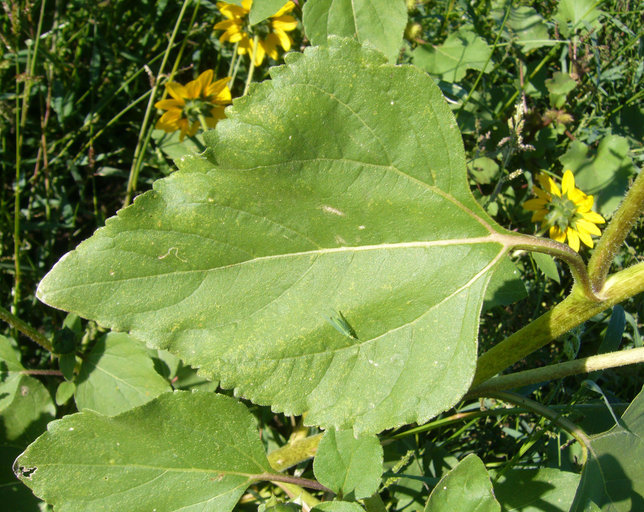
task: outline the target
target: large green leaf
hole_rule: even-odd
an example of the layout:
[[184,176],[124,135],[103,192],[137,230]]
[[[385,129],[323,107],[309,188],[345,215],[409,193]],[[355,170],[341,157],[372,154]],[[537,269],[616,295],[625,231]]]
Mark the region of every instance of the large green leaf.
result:
[[[468,389],[475,368],[479,312],[489,277],[505,253],[507,240],[472,197],[467,184],[462,142],[453,116],[432,79],[415,67],[387,65],[382,55],[351,40],[332,39],[332,45],[286,55],[287,65],[272,70],[273,80],[257,86],[227,110],[228,119],[206,134],[207,157],[183,158],[180,171],[159,182],[58,263],[39,285],[38,295],[45,303],[81,314],[115,330],[128,331],[151,346],[169,350],[213,380],[255,402],[289,414],[307,413],[307,423],[373,433],[405,423],[425,421],[456,403]],[[355,337],[336,329],[340,317],[355,331]]]
[[501,508],[494,495],[492,484],[484,464],[476,455],[470,454],[461,461],[444,477],[438,483],[433,489],[425,508],[425,512],[449,512],[458,510],[460,512],[500,512]]
[[383,467],[383,450],[377,437],[373,435],[354,436],[352,431],[345,430],[341,431],[327,430],[324,435],[318,447],[313,466],[315,476],[318,481],[338,494],[345,496],[353,492],[355,499],[361,499],[371,496],[379,488]]
[[79,373],[75,393],[75,400],[79,410],[89,409],[107,415],[114,415],[149,401],[160,394],[171,389],[169,383],[155,371],[153,362],[142,345],[126,334],[116,333],[109,333],[99,339],[96,344],[84,360]]
[[627,512],[644,509],[644,391],[641,391],[623,414],[620,424],[601,434],[592,437],[587,461],[582,472],[581,480],[571,512],[583,511],[589,502],[595,503],[604,512]]
[[308,0],[303,6],[303,23],[306,34],[313,44],[320,45],[325,44],[330,35],[349,37],[355,37],[360,43],[368,43],[384,53],[392,64],[396,62],[402,46],[404,30],[407,22],[407,12],[404,0]]
[[15,470],[18,476],[35,494],[54,506],[57,512],[116,511],[227,511],[232,509],[255,475],[271,471],[260,440],[254,418],[244,405],[229,397],[208,393],[175,392],[163,394],[153,401],[114,417],[103,416],[93,412],[78,413],[50,423],[47,432],[33,443],[17,460]]

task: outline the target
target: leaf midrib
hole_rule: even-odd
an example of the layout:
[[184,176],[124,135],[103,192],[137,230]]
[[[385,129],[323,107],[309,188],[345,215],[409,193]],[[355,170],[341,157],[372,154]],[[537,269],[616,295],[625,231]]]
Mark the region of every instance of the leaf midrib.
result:
[[[506,246],[499,238],[498,234],[493,233],[483,237],[479,237],[425,241],[393,243],[358,246],[349,246],[319,249],[281,254],[262,256],[217,267],[201,269],[176,270],[144,276],[128,277],[64,286],[58,290],[72,290],[80,288],[87,288],[97,285],[112,284],[118,282],[126,282],[151,279],[172,275],[172,276],[219,271],[256,263],[263,261],[277,260],[295,257],[357,252],[383,250],[407,249],[462,245],[495,244]],[[49,289],[44,294],[39,290],[37,295],[42,298],[56,289]],[[146,232],[147,229],[138,229]]]

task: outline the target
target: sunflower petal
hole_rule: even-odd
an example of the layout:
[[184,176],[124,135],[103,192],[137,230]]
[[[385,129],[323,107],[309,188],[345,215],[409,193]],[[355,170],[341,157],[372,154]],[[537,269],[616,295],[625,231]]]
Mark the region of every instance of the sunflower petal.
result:
[[561,230],[558,226],[551,226],[549,232],[549,234],[550,238],[561,243],[565,242],[566,237],[566,233]]
[[562,194],[571,197],[569,192],[575,192],[575,181],[574,176],[571,170],[566,170],[563,176],[561,186]]
[[273,18],[271,23],[274,30],[282,30],[287,32],[295,30],[297,27],[297,20],[291,16],[282,16]]
[[539,198],[529,199],[523,203],[523,208],[527,210],[534,211],[545,210],[547,202]]
[[577,233],[581,242],[582,242],[587,246],[591,248],[595,245],[594,244],[593,241],[591,237],[585,230],[581,229],[580,228],[578,222],[577,224]]
[[578,231],[583,231],[596,236],[601,236],[601,231],[595,224],[584,219],[578,219],[574,222]]
[[583,212],[582,215],[583,219],[596,224],[602,224],[606,222],[604,218],[599,214],[593,211]]
[[155,108],[165,110],[177,109],[180,110],[185,106],[184,100],[168,99],[158,101],[154,104]]
[[293,1],[289,1],[282,7],[273,16],[272,14],[271,18],[275,18],[280,17],[286,13],[290,12],[294,9],[295,5]]
[[188,99],[188,94],[186,89],[183,85],[176,82],[170,82],[166,84],[166,89],[169,94],[174,98],[183,102],[187,97]]
[[559,188],[552,178],[544,174],[540,174],[537,178],[542,187],[545,191],[549,193],[560,197],[561,195]]
[[569,227],[569,228],[566,229],[566,233],[568,240],[568,245],[576,252],[578,252],[580,247],[580,240],[577,231]]

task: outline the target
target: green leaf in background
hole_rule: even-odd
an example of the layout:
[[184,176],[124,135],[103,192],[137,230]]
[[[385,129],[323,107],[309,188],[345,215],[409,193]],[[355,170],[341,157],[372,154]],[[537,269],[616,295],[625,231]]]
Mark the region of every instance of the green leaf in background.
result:
[[55,417],[56,410],[50,393],[40,381],[30,376],[20,373],[25,369],[20,362],[18,350],[11,339],[0,335],[0,445],[7,445],[23,447],[44,431],[47,423]]
[[231,511],[255,475],[271,471],[259,437],[255,420],[245,406],[232,398],[210,393],[174,392],[161,395],[153,401],[114,417],[103,416],[93,412],[81,412],[50,423],[47,432],[35,441],[17,460],[15,468],[18,477],[40,497],[60,512],[114,511],[143,512],[155,511],[201,510]]
[[[453,117],[434,81],[417,67],[388,65],[382,55],[349,39],[332,38],[330,45],[286,55],[287,66],[272,69],[273,80],[257,85],[227,111],[228,118],[206,133],[208,148],[205,157],[184,158],[180,171],[159,182],[58,263],[39,285],[38,295],[45,303],[81,314],[115,330],[128,331],[151,346],[166,349],[226,388],[235,388],[238,395],[287,414],[307,413],[306,423],[372,433],[406,423],[423,422],[455,404],[469,388],[475,367],[479,316],[487,282],[508,249],[498,235],[507,233],[488,217],[469,192],[461,137]],[[328,321],[330,311],[341,311],[358,338],[342,335]]]
[[75,400],[79,410],[89,409],[107,415],[114,415],[143,404],[163,393],[171,390],[169,383],[155,371],[153,363],[144,346],[126,334],[120,333],[110,333],[100,338],[87,356],[82,365],[76,383]]
[[560,32],[564,37],[568,37],[578,31],[584,34],[591,30],[598,31],[601,27],[601,23],[599,19],[603,12],[598,7],[603,2],[594,0],[559,0],[554,19],[558,22]]
[[485,185],[489,184],[498,179],[500,169],[498,163],[491,158],[482,156],[474,159],[468,162],[468,171],[477,183]]
[[62,381],[58,386],[56,391],[55,398],[56,405],[61,406],[68,402],[69,400],[74,394],[76,387],[74,383],[70,381]]
[[619,512],[629,512],[644,509],[644,391],[640,391],[621,418],[621,425],[616,425],[608,431],[592,437],[588,453],[588,459],[584,467],[571,512],[582,512],[589,501],[594,502],[602,511]]
[[308,0],[303,6],[303,22],[305,33],[313,45],[324,45],[330,35],[356,38],[360,43],[368,43],[385,54],[391,63],[395,63],[398,58],[403,41],[403,36],[407,21],[407,12],[405,0]]
[[257,24],[275,14],[287,3],[286,0],[256,0],[252,3],[249,15],[249,23],[253,25]]
[[492,51],[485,41],[469,28],[461,28],[457,32],[450,34],[442,45],[435,46],[427,44],[417,47],[412,53],[413,63],[431,74],[436,75],[448,82],[457,82],[464,77],[468,69],[483,71],[487,61],[486,71],[490,70],[493,64],[492,60],[488,61]]
[[625,312],[622,306],[618,305],[614,305],[612,312],[611,317],[601,344],[598,350],[598,354],[617,351],[622,341],[626,324],[626,319]]
[[[534,49],[555,44],[550,38],[546,21],[534,8],[526,6],[519,6],[517,7],[512,7],[507,21],[505,31],[510,40],[514,41],[521,46],[523,51],[527,53]],[[501,22],[505,13],[504,9],[496,12],[497,23]]]
[[368,497],[375,493],[379,486],[383,469],[383,451],[378,438],[373,435],[366,435],[354,437],[353,432],[348,430],[341,431],[327,430],[319,444],[313,466],[315,476],[318,481],[341,496],[346,496],[352,492],[357,500]]
[[549,92],[550,105],[560,109],[565,103],[567,95],[575,88],[577,84],[575,80],[567,73],[559,72],[560,71],[554,73],[552,78],[545,81],[546,86]]
[[524,282],[520,277],[520,274],[514,263],[508,257],[504,257],[495,270],[491,278],[485,293],[485,301],[482,309],[486,311],[496,306],[512,304],[526,297],[527,293]]
[[317,505],[310,512],[364,512],[364,509],[357,504],[357,503],[341,501],[332,501],[328,502],[324,502]]
[[560,283],[560,278],[556,262],[552,256],[542,253],[533,252],[530,255],[534,260],[538,268],[542,271],[544,275],[558,283]]
[[596,208],[605,217],[610,216],[620,203],[626,192],[630,176],[634,175],[636,171],[629,155],[629,145],[626,138],[614,135],[610,135],[601,140],[596,152],[592,152],[588,146],[577,140],[572,142],[567,152],[559,159],[565,169],[571,169],[575,176],[576,186],[585,193],[594,195]]
[[432,491],[425,508],[425,512],[500,512],[501,508],[494,496],[492,484],[484,464],[476,455],[470,454],[461,461],[444,477],[438,483]]
[[504,473],[494,485],[494,492],[497,499],[502,505],[503,512],[541,512],[545,511],[552,512],[568,512],[572,503],[580,478],[579,474],[560,470],[553,468],[542,468],[537,470],[514,469]]
[[20,361],[20,352],[13,339],[0,335],[0,382],[5,382],[9,377],[14,376],[25,369]]
[[175,162],[180,161],[183,157],[200,153],[203,151],[203,144],[202,137],[199,133],[193,137],[187,137],[180,141],[180,131],[175,131],[171,133],[154,129],[151,135],[157,146],[168,158]]

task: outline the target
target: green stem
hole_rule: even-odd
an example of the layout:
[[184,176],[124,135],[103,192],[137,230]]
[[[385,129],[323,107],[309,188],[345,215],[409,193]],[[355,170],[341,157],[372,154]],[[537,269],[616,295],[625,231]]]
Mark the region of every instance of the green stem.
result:
[[540,404],[534,401],[516,394],[504,392],[497,392],[495,393],[487,393],[483,395],[491,398],[495,398],[513,404],[518,405],[546,418],[566,431],[580,443],[582,450],[582,458],[581,465],[583,466],[587,459],[587,454],[590,447],[590,440],[583,431],[576,425],[551,409]]
[[62,371],[58,370],[40,370],[35,369],[31,370],[23,370],[19,372],[20,374],[29,375],[35,375],[52,376],[63,377],[63,375]]
[[53,347],[47,338],[35,329],[7,310],[0,306],[0,320],[4,321],[37,343],[42,347],[50,352],[53,352]]
[[443,31],[448,21],[448,19],[454,7],[455,1],[456,0],[450,0],[448,5],[444,16],[442,20],[436,35],[437,38],[440,38]]
[[302,504],[302,508],[303,512],[308,512],[321,502],[309,493],[299,486],[294,484],[282,482],[272,482],[280,488],[294,501],[299,500]]
[[251,478],[256,481],[263,481],[280,482],[298,485],[302,487],[315,489],[334,494],[331,490],[314,480],[289,475],[270,473],[261,473],[263,474],[251,475]]
[[236,64],[239,59],[238,51],[239,43],[240,42],[236,42],[233,48],[233,53],[229,67],[227,75],[229,78],[228,87],[232,90],[234,82],[234,77],[233,73],[237,74],[236,73]]
[[131,167],[129,175],[124,203],[124,207],[129,205],[137,185],[138,177],[142,163],[142,155],[149,140],[152,131],[148,129],[148,124],[155,101],[157,89],[175,39],[181,22],[191,0],[184,0],[182,7],[174,26],[170,39],[168,43],[150,95],[143,121],[140,129]]
[[272,468],[278,471],[283,471],[315,456],[318,446],[323,434],[317,434],[287,444],[275,450],[268,455],[268,460]]
[[644,362],[644,347],[613,352],[560,363],[501,376],[490,379],[468,392],[466,399],[492,392],[518,388],[524,386],[553,380],[573,375]]
[[532,72],[524,81],[524,82],[512,95],[495,115],[498,119],[502,113],[508,108],[513,105],[516,99],[530,82],[549,60],[552,59],[557,52],[558,47],[556,44],[543,58]]
[[578,285],[573,286],[570,295],[551,310],[496,345],[479,357],[475,376],[472,384],[473,388],[557,338],[597,314],[635,295],[644,291],[644,261],[608,277],[602,290],[600,303],[588,298]]
[[[46,1],[42,0],[36,33],[33,42],[33,52],[27,50],[27,56],[25,85],[21,96],[19,92],[19,82],[16,78],[16,109],[15,115],[16,121],[16,153],[15,176],[14,207],[14,231],[13,236],[14,240],[14,275],[13,298],[11,309],[14,314],[18,314],[18,307],[21,300],[21,214],[20,210],[21,194],[21,174],[23,135],[27,122],[30,98],[30,93],[35,73],[35,66],[38,54]],[[16,77],[20,75],[19,59],[16,58],[15,64],[16,68]]]
[[[439,419],[420,426],[411,428],[402,432],[397,433],[382,441],[383,446],[390,443],[391,440],[398,439],[450,426],[454,424],[475,419],[490,417],[502,417],[522,414],[531,411],[522,407],[517,407],[513,408],[500,408],[470,411],[457,413],[444,418]],[[605,410],[604,405],[592,404],[578,404],[573,407],[577,411],[585,411],[586,414],[590,414],[597,410]],[[561,409],[570,410],[570,405],[563,405],[559,406],[552,406],[551,409]],[[484,392],[475,396],[486,396]],[[628,404],[623,404],[624,411]]]
[[469,101],[471,97],[477,88],[478,85],[481,80],[484,73],[487,68],[487,66],[490,61],[493,54],[496,49],[501,35],[512,8],[512,3],[510,2],[507,9],[501,25],[497,34],[491,50],[488,55],[487,59],[483,67],[480,71],[474,83],[465,99],[461,105],[456,115],[457,119],[463,109]]
[[617,252],[623,243],[637,219],[644,213],[644,174],[640,171],[629,191],[606,228],[588,264],[588,269],[593,290],[599,291],[602,289],[608,272]]
[[568,246],[553,240],[529,235],[517,234],[511,235],[498,235],[504,240],[506,244],[511,246],[515,249],[521,249],[533,252],[541,252],[559,258],[568,264],[576,284],[588,299],[597,302],[601,301],[593,289],[584,261],[578,253]]
[[259,39],[258,35],[255,35],[253,41],[253,49],[250,58],[251,61],[245,86],[243,93],[243,96],[245,96],[250,86],[254,72],[255,68],[255,58]]

